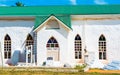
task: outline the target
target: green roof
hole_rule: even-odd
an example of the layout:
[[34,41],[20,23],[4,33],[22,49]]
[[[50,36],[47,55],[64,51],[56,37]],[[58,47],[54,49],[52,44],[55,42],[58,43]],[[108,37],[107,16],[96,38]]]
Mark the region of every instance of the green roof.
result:
[[[53,15],[54,16],[66,25],[67,25],[67,27],[71,28],[71,20],[70,15]],[[47,16],[43,15],[45,16],[36,16],[34,28],[35,29],[45,21],[52,15],[46,15]]]
[[94,15],[98,14],[96,15],[105,14],[120,14],[120,5],[76,5],[66,6],[62,5],[60,6],[32,6],[16,7],[0,7],[0,16],[34,16],[36,17],[35,22],[34,29],[35,29],[40,25],[52,15],[55,15],[56,19],[57,18],[70,28],[71,28],[71,20],[70,15]]
[[71,14],[75,15],[80,14],[78,15],[82,14],[80,15],[86,14],[84,15],[93,14],[120,14],[120,5],[76,5],[66,6],[62,5],[60,6],[33,6],[17,7],[0,7],[0,15],[6,15],[4,16],[9,15],[48,15],[52,14],[57,15],[55,14],[69,15],[73,15]]

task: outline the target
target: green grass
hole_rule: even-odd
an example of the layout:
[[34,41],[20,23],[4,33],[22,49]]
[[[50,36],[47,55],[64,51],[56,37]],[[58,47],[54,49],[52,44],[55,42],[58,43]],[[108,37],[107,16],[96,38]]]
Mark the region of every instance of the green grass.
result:
[[102,73],[91,73],[77,72],[78,73],[71,72],[73,73],[65,72],[56,72],[42,71],[0,71],[0,75],[120,75],[120,74],[108,74],[104,73],[106,74]]
[[[24,68],[23,70],[15,68],[6,68],[4,69],[0,69],[0,75],[120,75],[120,74],[114,74],[100,73],[95,73],[97,72],[92,73],[78,72],[64,71],[65,72],[61,71],[63,72],[57,72],[60,70],[57,68],[58,71],[56,71],[56,68],[49,68],[51,69],[47,68],[47,71],[45,68],[43,69],[40,68],[40,70],[31,70],[31,68],[25,68],[27,69]],[[60,69],[63,70],[74,70],[72,69]],[[52,69],[51,70],[51,71],[48,70]],[[32,67],[32,69],[33,69],[33,68]]]

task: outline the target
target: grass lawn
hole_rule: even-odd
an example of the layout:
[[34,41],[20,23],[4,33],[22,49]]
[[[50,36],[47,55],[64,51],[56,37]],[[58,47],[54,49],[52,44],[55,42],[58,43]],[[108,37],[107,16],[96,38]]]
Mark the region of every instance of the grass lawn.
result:
[[120,75],[120,74],[113,74],[101,73],[97,73],[95,72],[96,73],[91,73],[77,72],[73,73],[65,72],[56,72],[42,71],[0,71],[0,75]]
[[[9,68],[9,69],[0,69],[0,75],[120,75],[120,74],[114,73],[112,74],[112,73],[97,73],[98,72],[86,73],[86,72],[69,72],[69,71],[66,71],[64,72],[64,71],[60,72],[55,71],[55,69],[52,69],[51,71],[49,71],[50,69],[48,69],[46,70],[46,69],[41,69],[41,70],[32,70],[29,68],[28,69],[22,69],[22,70],[21,69],[16,69],[16,68]],[[67,69],[67,70],[71,70],[71,69]],[[66,70],[66,69],[63,69],[63,70]],[[58,68],[57,70],[59,70]],[[54,71],[53,71],[54,70]]]

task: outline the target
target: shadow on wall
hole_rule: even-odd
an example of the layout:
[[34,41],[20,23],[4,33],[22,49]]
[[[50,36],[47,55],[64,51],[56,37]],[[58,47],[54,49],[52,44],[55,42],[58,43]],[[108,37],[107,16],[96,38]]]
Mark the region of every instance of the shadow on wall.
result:
[[89,20],[91,21],[86,21],[87,25],[108,25],[106,26],[115,25],[120,25],[120,21],[118,20]]
[[61,34],[64,38],[67,38],[68,36],[68,31],[67,31],[64,29],[59,29],[61,30],[56,30],[57,32]]
[[8,64],[10,67],[12,64],[12,63],[11,59],[8,59],[5,64]]
[[8,21],[4,20],[6,21],[0,21],[0,27],[33,27],[34,23],[33,21],[27,21],[21,20],[15,21],[17,20],[13,21]]
[[24,48],[22,52],[21,51],[19,58],[20,56],[19,61],[20,62],[26,62],[26,50]]

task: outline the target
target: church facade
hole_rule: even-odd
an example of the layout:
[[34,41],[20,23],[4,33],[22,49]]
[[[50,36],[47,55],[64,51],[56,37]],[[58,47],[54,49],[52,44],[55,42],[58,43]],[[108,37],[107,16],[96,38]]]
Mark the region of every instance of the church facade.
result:
[[[120,5],[89,5],[91,6],[84,5],[86,6],[52,6],[24,7],[0,7],[0,19],[0,62],[1,60],[0,65],[6,66],[11,65],[16,65],[20,63],[20,62],[25,63],[35,63],[35,66],[42,66],[44,62],[51,61],[59,63],[61,67],[66,63],[72,65],[82,64],[86,63],[86,58],[87,60],[87,64],[91,64],[90,63],[95,61],[96,60],[104,65],[114,60],[120,60],[120,55],[119,57],[120,50],[119,45],[120,47],[120,39],[119,41],[120,36],[119,31],[120,33],[120,11],[119,9]],[[87,57],[85,57],[85,54],[87,54]],[[96,63],[96,65],[100,65],[98,64]]]

